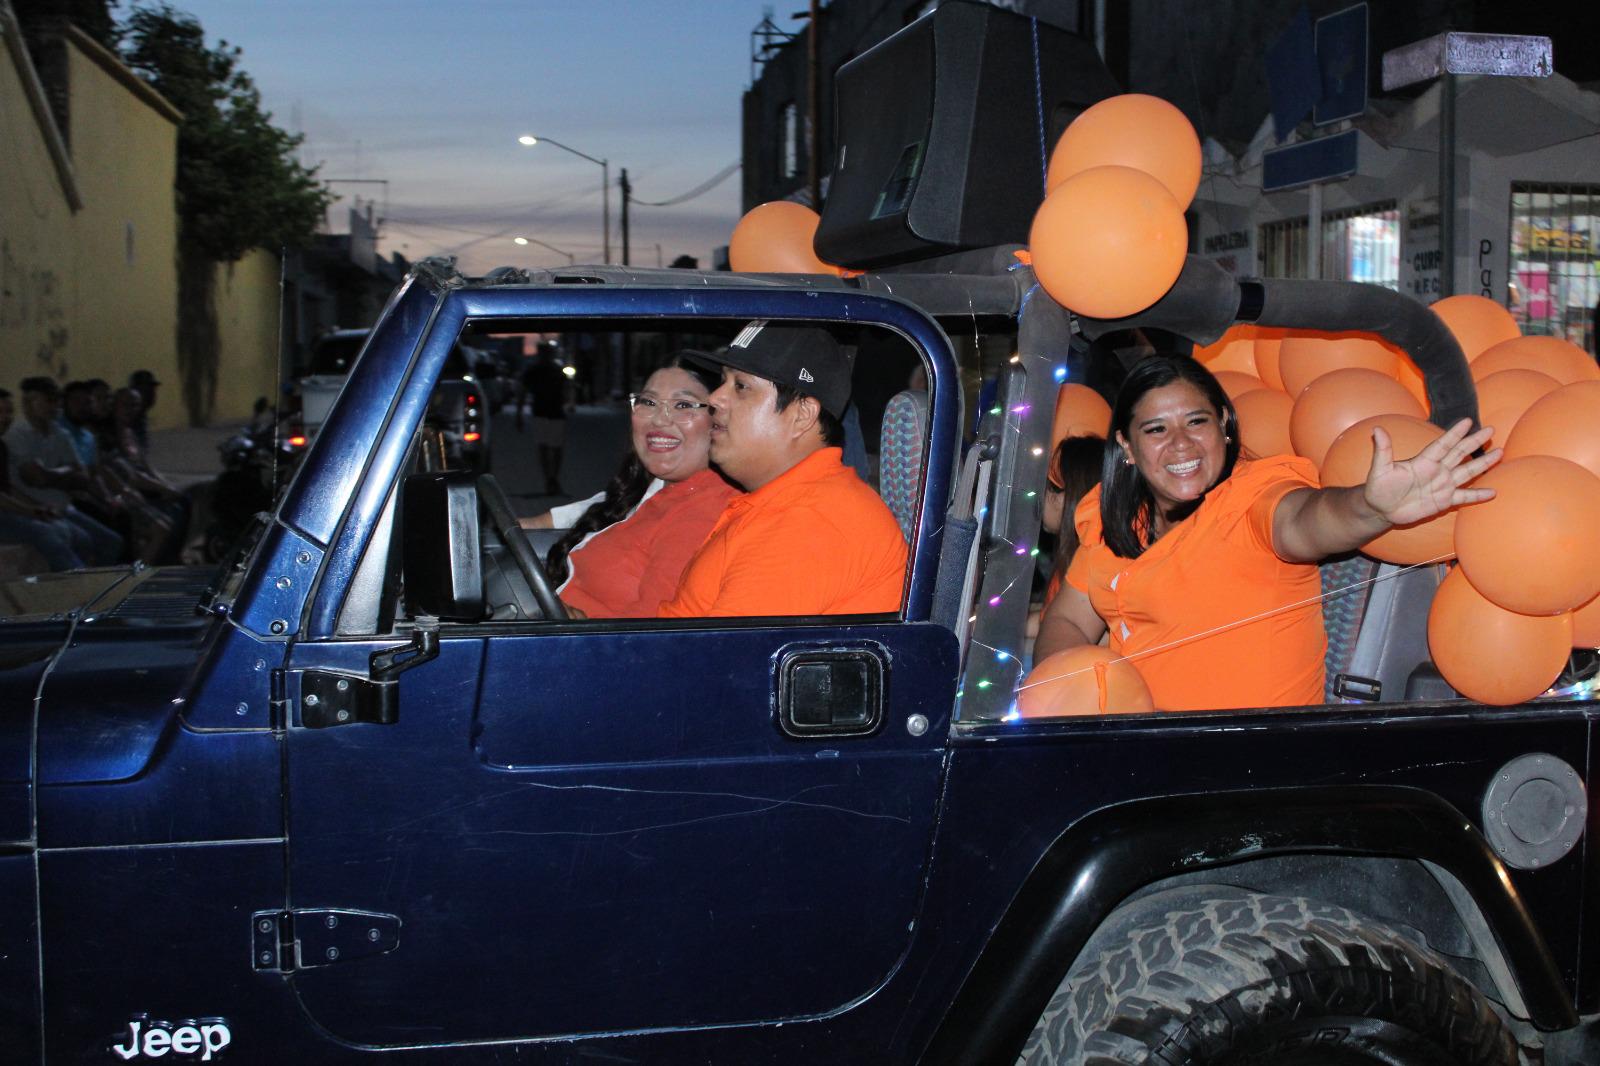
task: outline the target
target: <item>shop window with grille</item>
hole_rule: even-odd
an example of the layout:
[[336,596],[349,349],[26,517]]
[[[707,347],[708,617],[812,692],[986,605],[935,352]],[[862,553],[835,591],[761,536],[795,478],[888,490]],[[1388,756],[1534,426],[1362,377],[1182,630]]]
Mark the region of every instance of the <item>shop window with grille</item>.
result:
[[[1321,220],[1320,275],[1323,279],[1363,282],[1399,290],[1400,215],[1396,202],[1390,201],[1324,213]],[[1305,278],[1309,223],[1304,217],[1263,224],[1259,229],[1258,262],[1262,278]]]
[[1510,277],[1507,305],[1524,333],[1560,337],[1596,353],[1596,307],[1600,300],[1600,185],[1551,184],[1512,182],[1511,189]]

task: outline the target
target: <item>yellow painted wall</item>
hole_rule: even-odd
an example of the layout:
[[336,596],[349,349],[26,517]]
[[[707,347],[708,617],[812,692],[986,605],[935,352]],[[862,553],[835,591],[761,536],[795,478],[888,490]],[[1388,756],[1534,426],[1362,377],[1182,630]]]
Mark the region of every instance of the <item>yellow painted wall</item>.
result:
[[72,246],[68,236],[72,223],[70,206],[24,86],[13,48],[0,45],[0,153],[5,157],[0,166],[0,386],[15,391],[20,378],[37,374],[54,374],[69,357],[75,307]]
[[256,397],[266,396],[271,403],[277,386],[280,286],[281,267],[279,255],[258,248],[235,263],[217,267],[215,294],[221,350],[214,423],[247,420]]
[[[75,32],[66,38],[70,100],[69,179],[82,205],[76,212],[49,148],[48,136],[24,81],[28,74],[8,41],[0,40],[0,386],[15,391],[20,378],[40,373],[67,381],[98,376],[120,387],[135,368],[151,369],[163,383],[150,423],[159,429],[187,423],[177,362],[177,220],[174,188],[178,114],[106,51]],[[276,384],[279,284],[278,256],[257,250],[235,264],[217,267],[216,302],[221,349],[212,422],[247,420],[256,397],[272,394]]]
[[135,93],[109,57],[98,57],[69,36],[67,49],[71,108],[70,146],[84,205],[73,222],[73,266],[77,309],[71,338],[70,369],[62,378],[100,377],[120,387],[134,368],[151,369],[163,385],[149,419],[154,428],[186,424],[176,359],[176,257],[177,223],[173,186],[176,172],[177,124]]

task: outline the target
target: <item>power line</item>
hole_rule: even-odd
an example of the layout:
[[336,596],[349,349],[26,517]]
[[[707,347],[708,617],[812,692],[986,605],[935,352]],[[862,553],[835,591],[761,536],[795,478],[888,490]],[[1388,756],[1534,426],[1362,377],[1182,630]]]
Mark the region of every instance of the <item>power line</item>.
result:
[[740,169],[743,164],[736,160],[711,178],[685,193],[673,198],[658,202],[648,202],[629,197],[630,202],[639,206],[668,207],[683,203],[702,195],[714,188]]

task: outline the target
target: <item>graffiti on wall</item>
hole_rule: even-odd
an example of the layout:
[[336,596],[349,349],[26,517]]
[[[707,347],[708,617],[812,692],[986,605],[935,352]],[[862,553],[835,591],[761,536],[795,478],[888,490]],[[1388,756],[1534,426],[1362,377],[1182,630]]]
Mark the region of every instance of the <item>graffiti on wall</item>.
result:
[[60,380],[70,377],[70,367],[66,357],[69,335],[67,310],[61,294],[61,278],[54,269],[27,266],[13,251],[9,242],[0,237],[0,332],[15,333],[16,354],[32,357],[32,366],[28,373],[50,375]]

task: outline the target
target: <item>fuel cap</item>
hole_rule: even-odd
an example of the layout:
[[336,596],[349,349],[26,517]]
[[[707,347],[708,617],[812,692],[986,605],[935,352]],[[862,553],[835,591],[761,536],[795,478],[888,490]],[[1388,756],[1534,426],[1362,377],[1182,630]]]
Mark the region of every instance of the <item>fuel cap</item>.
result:
[[1483,823],[1491,847],[1504,862],[1517,869],[1536,869],[1550,865],[1569,853],[1582,835],[1586,817],[1586,795],[1581,776],[1564,760],[1545,753],[1529,753],[1507,762],[1495,775],[1485,793],[1482,806]]

